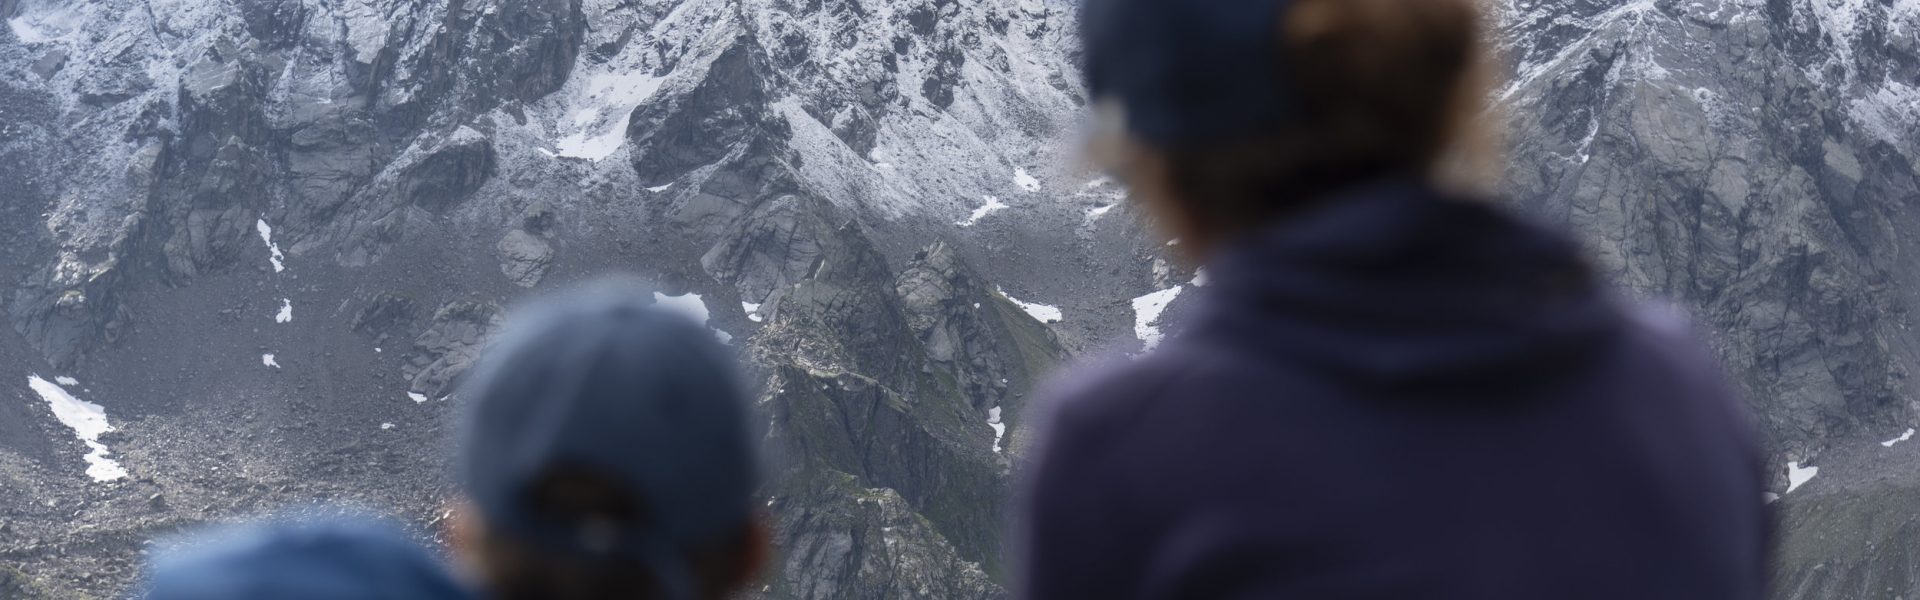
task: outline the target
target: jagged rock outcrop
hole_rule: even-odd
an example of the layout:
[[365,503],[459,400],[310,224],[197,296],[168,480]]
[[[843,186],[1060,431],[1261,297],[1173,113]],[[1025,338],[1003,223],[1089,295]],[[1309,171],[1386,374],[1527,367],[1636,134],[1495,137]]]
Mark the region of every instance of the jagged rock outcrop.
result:
[[892,489],[861,488],[855,476],[828,471],[792,475],[787,481],[807,483],[782,489],[771,499],[779,517],[775,526],[775,544],[786,551],[774,567],[780,574],[761,596],[813,600],[852,598],[871,599],[984,600],[1006,596],[978,564],[961,559],[944,542],[933,526]]
[[[1911,597],[1918,589],[1908,557],[1915,540],[1909,501],[1918,465],[1897,439],[1917,421],[1912,366],[1920,355],[1910,326],[1920,287],[1907,263],[1917,249],[1907,232],[1920,223],[1914,200],[1920,199],[1920,55],[1914,51],[1920,13],[1904,3],[1716,1],[1703,3],[1526,1],[1509,4],[1499,33],[1517,63],[1516,78],[1501,91],[1516,133],[1507,183],[1516,200],[1583,233],[1609,276],[1636,293],[1670,299],[1691,312],[1748,398],[1771,451],[1770,465],[1783,519],[1773,588],[1777,598]],[[1802,474],[1810,480],[1787,481],[1790,461]]]
[[499,329],[503,319],[500,309],[494,305],[465,301],[455,301],[439,308],[426,328],[414,342],[413,352],[402,373],[410,383],[408,391],[432,397],[443,397],[452,393],[456,381],[478,357],[491,335]]
[[1909,367],[1916,355],[1907,326],[1915,288],[1901,257],[1914,251],[1899,232],[1913,223],[1912,200],[1920,197],[1915,175],[1920,114],[1901,108],[1919,103],[1920,60],[1891,39],[1918,26],[1914,15],[1864,2],[1829,7],[1798,3],[1567,3],[1541,1],[1515,3],[1502,31],[1519,64],[1518,78],[1502,92],[1518,125],[1509,183],[1514,197],[1586,234],[1610,276],[1630,289],[1680,302],[1703,324],[1760,415],[1770,442],[1789,459],[1811,459],[1829,439],[1894,431],[1915,421]]
[[[436,518],[450,488],[433,461],[445,451],[443,428],[460,401],[447,395],[519,293],[609,270],[635,270],[703,300],[711,323],[748,354],[761,383],[796,382],[764,403],[778,444],[795,450],[770,489],[784,536],[835,573],[788,567],[763,597],[997,597],[1009,445],[997,446],[989,409],[1018,437],[1018,403],[1046,363],[1063,355],[1051,332],[993,293],[999,280],[959,247],[930,264],[911,258],[932,241],[973,235],[954,226],[989,194],[1047,218],[984,222],[974,231],[1007,239],[1000,228],[1084,225],[1080,208],[1047,204],[1040,183],[1079,101],[1069,55],[1070,7],[1044,0],[744,3],[727,0],[255,0],[242,3],[1,0],[0,72],[0,267],[10,328],[38,372],[77,375],[115,422],[111,446],[142,481],[98,484],[50,466],[20,473],[58,506],[24,515],[37,538],[81,522],[99,534],[59,547],[0,538],[0,556],[19,560],[50,594],[116,595],[126,588],[141,542],[158,528],[321,499],[391,507],[422,524]],[[1101,285],[1059,286],[1045,293],[1098,306]],[[1124,258],[1102,258],[1091,271],[1130,281]],[[0,442],[0,460],[13,448],[45,448],[65,462],[72,447]],[[967,297],[981,302],[982,315],[951,314]],[[945,283],[903,293],[903,276]],[[1022,281],[1088,283],[1022,272]],[[60,431],[50,422],[5,433]]]
[[983,280],[945,243],[936,243],[916,254],[899,275],[895,285],[912,328],[933,364],[955,383],[975,409],[994,413],[1017,432],[1026,392],[1067,359],[1054,333],[1003,294],[986,288]]
[[539,282],[553,261],[554,251],[550,244],[540,238],[521,229],[513,229],[497,243],[501,272],[513,283],[522,287],[532,287]]
[[[608,270],[637,270],[693,295],[753,364],[783,461],[769,492],[787,554],[764,597],[998,598],[1005,472],[1022,451],[1024,394],[1072,348],[1136,344],[1131,298],[1191,282],[1163,244],[1129,220],[1112,183],[1060,169],[1083,98],[1073,66],[1073,5],[1059,0],[740,2],[729,0],[253,0],[246,2],[0,0],[0,268],[8,322],[0,347],[31,349],[0,369],[0,390],[29,371],[77,376],[117,425],[111,445],[144,480],[100,485],[63,470],[78,444],[36,442],[56,458],[19,458],[0,445],[8,476],[54,503],[5,517],[40,540],[83,526],[82,541],[61,545],[0,538],[0,552],[53,595],[119,595],[143,540],[158,530],[292,502],[335,499],[392,507],[423,523],[437,516],[449,488],[435,464],[456,399],[440,403],[518,293]],[[1864,594],[1895,577],[1899,555],[1833,551],[1805,533],[1837,529],[1882,548],[1904,548],[1900,485],[1865,485],[1863,477],[1911,477],[1913,459],[1856,468],[1842,458],[1916,425],[1910,367],[1920,355],[1908,323],[1920,282],[1903,264],[1919,219],[1913,131],[1920,130],[1920,14],[1910,3],[1851,0],[1517,0],[1502,5],[1497,34],[1518,63],[1513,83],[1499,91],[1516,134],[1507,184],[1516,200],[1585,234],[1610,275],[1637,293],[1670,296],[1693,311],[1762,416],[1775,461],[1827,466],[1813,483],[1788,495],[1784,585],[1805,597]],[[1043,325],[1006,294],[1061,309]],[[51,422],[4,432],[61,430]]]

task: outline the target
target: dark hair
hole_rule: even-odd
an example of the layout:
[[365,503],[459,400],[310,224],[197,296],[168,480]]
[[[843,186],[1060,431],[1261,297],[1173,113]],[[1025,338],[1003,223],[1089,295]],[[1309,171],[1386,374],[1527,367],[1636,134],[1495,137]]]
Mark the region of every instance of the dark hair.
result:
[[1163,164],[1164,184],[1193,233],[1219,238],[1301,209],[1325,192],[1357,181],[1391,175],[1438,177],[1452,150],[1477,155],[1491,150],[1474,123],[1483,108],[1485,61],[1477,0],[1296,0],[1282,20],[1281,52],[1304,116],[1285,128],[1239,142],[1183,147],[1141,147]]
[[[590,556],[574,552],[560,552],[489,526],[482,526],[472,554],[488,596],[497,600],[620,600],[662,597],[651,566],[639,559],[623,555]],[[581,523],[599,523],[622,529],[644,521],[649,516],[634,507],[645,506],[609,479],[580,469],[555,469],[530,487],[526,500],[530,509],[549,519]],[[741,577],[740,556],[749,534],[745,531],[707,546],[683,549],[694,587],[704,596],[716,596]]]

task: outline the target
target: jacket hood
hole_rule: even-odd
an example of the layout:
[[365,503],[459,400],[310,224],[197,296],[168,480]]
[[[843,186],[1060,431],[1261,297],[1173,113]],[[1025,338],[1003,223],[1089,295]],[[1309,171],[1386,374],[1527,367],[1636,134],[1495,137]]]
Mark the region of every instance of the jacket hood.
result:
[[1309,211],[1222,247],[1211,264],[1195,334],[1223,337],[1257,352],[1278,354],[1344,386],[1429,397],[1508,398],[1532,383],[1556,380],[1581,366],[1619,330],[1620,312],[1574,243],[1566,236],[1508,214],[1491,202],[1449,197],[1415,182],[1388,180],[1332,194]]

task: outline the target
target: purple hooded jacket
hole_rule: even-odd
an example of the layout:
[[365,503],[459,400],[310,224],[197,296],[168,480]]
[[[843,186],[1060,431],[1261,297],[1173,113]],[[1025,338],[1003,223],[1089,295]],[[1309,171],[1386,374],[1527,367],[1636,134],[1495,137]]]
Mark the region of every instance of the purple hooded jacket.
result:
[[1681,318],[1629,306],[1610,294],[1565,235],[1527,223],[1486,203],[1448,198],[1412,182],[1387,182],[1352,189],[1216,253],[1186,330],[1143,358],[1080,372],[1041,397],[1044,422],[1034,464],[1028,469],[1017,531],[1018,593],[1029,599],[1100,598],[1758,599],[1762,596],[1769,518],[1762,500],[1762,467],[1742,404]]

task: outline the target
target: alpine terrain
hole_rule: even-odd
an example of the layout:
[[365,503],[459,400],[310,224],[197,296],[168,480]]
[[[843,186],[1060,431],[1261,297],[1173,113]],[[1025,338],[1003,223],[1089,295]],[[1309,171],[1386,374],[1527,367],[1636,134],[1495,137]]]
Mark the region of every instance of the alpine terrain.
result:
[[[460,376],[520,299],[607,272],[633,272],[658,283],[657,301],[706,324],[746,359],[768,429],[767,506],[780,551],[760,598],[1004,598],[1008,484],[1032,433],[1025,402],[1038,381],[1079,354],[1140,351],[1172,333],[1184,292],[1205,282],[1144,228],[1114,183],[1073,167],[1084,98],[1075,64],[1074,3],[1067,0],[0,0],[0,307],[10,327],[0,327],[0,599],[125,595],[152,540],[191,526],[328,503],[393,512],[433,537],[450,501],[447,454]],[[1920,270],[1902,268],[1920,248],[1920,80],[1920,0],[1513,0],[1498,7],[1494,34],[1513,67],[1493,100],[1512,136],[1506,186],[1515,203],[1581,231],[1611,276],[1638,295],[1668,299],[1693,314],[1750,398],[1772,452],[1783,525],[1776,594],[1783,598],[1914,597],[1920,580],[1920,441],[1906,442],[1920,420],[1920,333],[1908,328],[1920,305]]]

